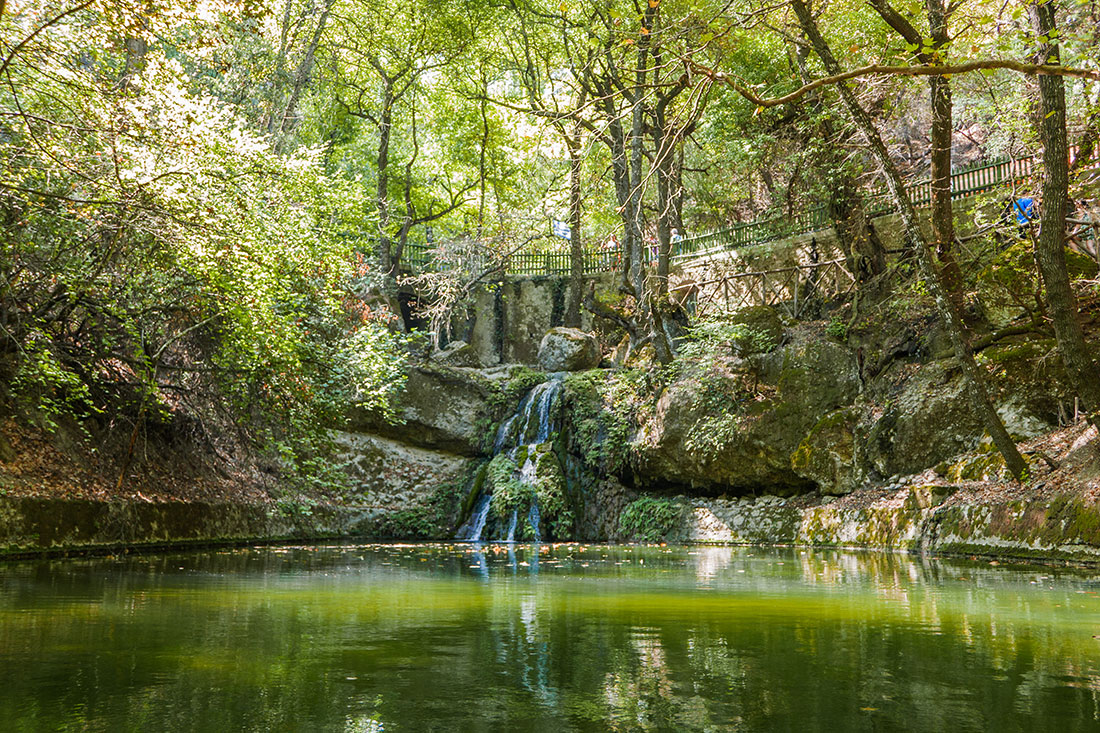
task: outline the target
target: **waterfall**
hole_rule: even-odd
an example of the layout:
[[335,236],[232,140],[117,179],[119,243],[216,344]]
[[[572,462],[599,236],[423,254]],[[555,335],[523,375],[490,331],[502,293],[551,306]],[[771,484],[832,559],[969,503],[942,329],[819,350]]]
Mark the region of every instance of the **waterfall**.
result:
[[513,510],[510,519],[507,530],[505,534],[505,541],[510,542],[514,542],[515,538],[515,533],[518,517],[518,510]]
[[[523,486],[536,487],[538,476],[538,458],[547,448],[544,444],[550,440],[557,426],[555,410],[562,388],[564,373],[554,373],[549,380],[534,387],[520,401],[514,414],[502,422],[495,436],[493,456],[506,455],[518,464],[518,457],[523,456],[522,465],[518,465],[512,478]],[[513,543],[521,517],[530,527],[535,541],[541,541],[541,513],[536,492],[532,492],[533,496],[529,506],[521,510],[515,508],[505,522],[491,514],[492,490],[489,486],[477,499],[468,519],[456,533],[456,539],[475,541],[481,541],[485,532],[489,537]]]
[[516,413],[502,423],[496,434],[493,456],[498,455],[506,449],[526,445],[535,445],[548,441],[553,427],[552,412],[562,386],[562,375],[556,372],[550,380],[534,387],[519,403]]
[[471,513],[469,521],[460,528],[456,534],[456,539],[478,541],[484,528],[488,518],[490,508],[491,498],[489,495],[482,495],[478,500]]

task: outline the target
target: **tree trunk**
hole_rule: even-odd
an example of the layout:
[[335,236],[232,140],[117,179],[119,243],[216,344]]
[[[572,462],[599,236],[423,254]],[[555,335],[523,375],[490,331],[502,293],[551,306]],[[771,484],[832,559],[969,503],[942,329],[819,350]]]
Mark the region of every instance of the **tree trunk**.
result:
[[675,161],[672,174],[672,185],[673,189],[672,200],[672,223],[682,237],[687,235],[683,221],[683,211],[684,197],[683,174],[684,161],[685,153],[683,143],[677,147]]
[[619,209],[619,214],[623,229],[621,272],[621,289],[624,293],[635,294],[634,283],[635,260],[639,259],[637,266],[640,270],[640,250],[644,245],[640,221],[640,211],[637,211],[627,155],[627,145],[626,136],[621,122],[616,115],[609,124],[608,135],[610,145],[612,178]]
[[[820,163],[829,192],[826,206],[849,270],[855,277],[860,294],[876,301],[883,289],[883,275],[886,271],[885,253],[877,237],[873,234],[863,201],[860,196],[857,182],[845,164],[843,147],[839,144],[840,131],[836,130],[827,116],[823,116],[817,128],[828,143],[825,147]],[[805,65],[805,48],[799,46],[795,51],[795,60],[804,84],[811,80]],[[822,106],[820,95],[815,95],[814,108],[819,111]]]
[[389,235],[390,216],[389,199],[389,147],[392,124],[392,109],[394,101],[393,82],[390,78],[383,76],[382,106],[378,119],[379,136],[376,160],[377,173],[376,202],[379,238],[377,251],[381,271],[385,274],[396,276],[391,255],[391,243]]
[[328,0],[322,11],[309,44],[295,72],[291,92],[283,113],[280,128],[283,135],[279,141],[279,150],[284,147],[287,133],[291,132],[297,125],[295,120],[299,101],[302,93],[312,73],[317,49],[335,0]]
[[566,327],[581,328],[581,303],[583,298],[584,274],[584,252],[581,228],[581,169],[583,161],[581,146],[581,129],[578,124],[567,139],[570,159],[569,204],[570,232],[570,264],[568,292],[564,321]]
[[[878,299],[884,291],[883,275],[886,271],[885,251],[872,230],[870,219],[852,176],[844,167],[844,163],[834,152],[825,167],[833,184],[827,208],[845,256],[846,263],[856,279],[861,295],[870,296],[872,300]],[[832,132],[832,126],[824,123],[823,132]]]
[[[866,139],[872,154],[880,168],[902,220],[907,243],[916,255],[929,291],[933,297],[939,316],[947,330],[956,357],[961,365],[971,403],[1005,460],[1008,470],[1020,481],[1026,474],[1027,466],[996,411],[986,389],[984,375],[976,363],[960,319],[940,280],[939,274],[920,229],[914,208],[895,165],[890,158],[887,150],[871,119],[846,83],[840,83],[838,91],[856,126]],[[790,0],[803,31],[824,64],[827,74],[837,74],[841,70],[818,28],[804,0]]]
[[[1043,146],[1044,173],[1036,254],[1046,292],[1047,309],[1052,321],[1059,349],[1072,385],[1083,403],[1090,423],[1100,431],[1100,374],[1088,351],[1081,325],[1077,317],[1077,304],[1070,285],[1064,252],[1065,222],[1068,193],[1068,161],[1064,85],[1062,76],[1043,76],[1039,78],[1040,100],[1040,135]],[[1056,25],[1054,4],[1049,0],[1029,7],[1035,35],[1051,38],[1055,35]],[[1040,64],[1060,64],[1058,43],[1047,42],[1039,45]]]
[[144,69],[146,64],[145,59],[148,49],[146,40],[140,37],[128,37],[125,41],[126,61],[124,69],[119,81],[119,88],[124,90],[128,88],[130,80]]
[[657,233],[658,245],[656,275],[656,281],[653,288],[655,301],[667,300],[671,250],[671,234],[674,218],[673,189],[673,168],[676,142],[672,137],[662,116],[658,116],[651,126],[654,145],[654,166],[656,170],[657,186]]
[[[944,284],[957,310],[963,312],[962,274],[953,252],[955,236],[951,191],[952,175],[953,100],[950,80],[943,76],[930,76],[929,81],[932,115],[931,138],[931,223],[936,252],[942,268]],[[948,12],[944,0],[925,0],[936,61],[943,62],[950,40],[947,29]]]
[[478,225],[477,232],[478,239],[482,239],[484,235],[486,200],[487,162],[487,153],[490,140],[490,129],[487,111],[488,81],[483,67],[481,73],[481,80],[479,110],[482,126],[482,134],[479,147],[479,161],[478,165],[479,173]]
[[1077,154],[1069,170],[1071,177],[1079,174],[1093,157],[1100,134],[1100,108],[1094,108],[1088,118],[1085,129],[1078,143]]

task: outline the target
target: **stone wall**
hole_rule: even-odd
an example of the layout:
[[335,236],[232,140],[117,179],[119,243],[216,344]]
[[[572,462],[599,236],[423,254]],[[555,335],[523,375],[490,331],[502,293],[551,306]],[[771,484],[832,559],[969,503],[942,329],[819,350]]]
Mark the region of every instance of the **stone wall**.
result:
[[[528,278],[510,277],[501,282],[483,286],[474,294],[475,302],[470,319],[457,331],[456,337],[467,342],[473,347],[481,366],[489,367],[501,364],[514,364],[536,365],[540,341],[550,328],[563,325],[567,290],[567,279],[564,275]],[[586,276],[585,288],[594,283],[598,294],[606,294],[613,289],[614,276],[611,272]],[[590,331],[594,329],[591,314],[582,309],[582,330]]]
[[682,498],[685,505],[682,525],[669,537],[669,541],[746,544],[789,544],[810,546],[905,550],[925,553],[956,554],[1100,563],[1100,506],[1079,496],[1009,497],[987,500],[954,486],[918,485],[880,494],[877,498],[855,497],[809,501],[768,496],[728,499]]
[[187,502],[100,501],[27,497],[0,497],[0,556],[138,548],[153,548],[255,541],[306,539],[354,535],[369,513],[366,507],[313,506],[307,513],[290,510],[284,512],[275,505]]

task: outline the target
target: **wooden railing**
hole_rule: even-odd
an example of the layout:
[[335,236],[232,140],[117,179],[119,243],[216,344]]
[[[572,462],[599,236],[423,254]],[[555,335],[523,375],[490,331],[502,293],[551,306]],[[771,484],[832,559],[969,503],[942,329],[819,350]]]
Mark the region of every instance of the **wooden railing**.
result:
[[793,317],[798,317],[811,301],[831,301],[846,298],[855,288],[855,278],[840,259],[817,263],[809,263],[763,271],[722,274],[715,278],[700,282],[686,282],[673,287],[670,292],[676,299],[685,304],[695,319],[722,313],[729,313],[745,307],[763,305],[780,307]]
[[[793,216],[774,216],[736,224],[673,242],[672,260],[681,263],[767,242],[827,229],[831,224],[825,205],[805,207]],[[1016,159],[1001,158],[957,169],[951,176],[952,199],[962,199],[999,188],[1019,186],[1036,172],[1037,164],[1034,155]],[[514,253],[503,262],[505,273],[520,276],[566,275],[570,269],[570,253],[566,251],[531,252]],[[453,264],[433,257],[434,247],[409,242],[405,247],[404,267],[411,272],[452,269]],[[623,254],[621,247],[585,252],[584,269],[586,274],[618,270]],[[872,217],[888,213],[894,208],[884,188],[879,187],[866,196],[868,212]],[[919,208],[931,203],[931,180],[921,180],[906,186],[912,201]],[[1082,170],[1093,174],[1100,169],[1100,157],[1095,156]],[[644,255],[648,263],[656,258],[648,246]],[[1073,145],[1070,149],[1070,161],[1074,160],[1079,151]],[[1006,199],[1015,192],[1006,190]]]

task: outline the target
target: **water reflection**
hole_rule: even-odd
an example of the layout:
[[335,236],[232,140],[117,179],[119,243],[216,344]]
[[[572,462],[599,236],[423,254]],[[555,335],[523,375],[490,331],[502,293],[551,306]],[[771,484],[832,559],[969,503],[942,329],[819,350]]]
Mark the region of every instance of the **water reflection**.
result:
[[1097,579],[1068,570],[1006,568],[967,562],[927,562],[901,555],[708,547],[626,547],[481,543],[268,548],[158,557],[9,564],[0,571],[0,718],[10,730],[474,730],[1094,730],[1100,728]]

